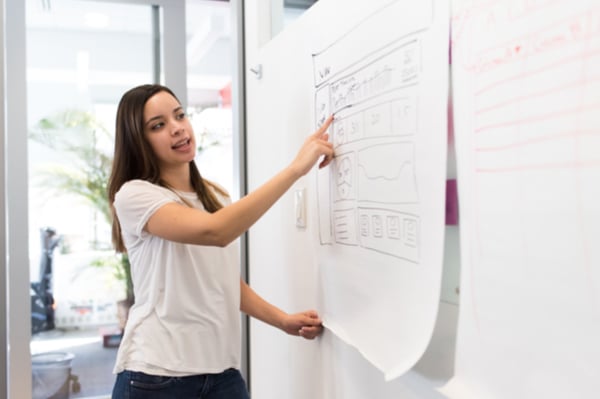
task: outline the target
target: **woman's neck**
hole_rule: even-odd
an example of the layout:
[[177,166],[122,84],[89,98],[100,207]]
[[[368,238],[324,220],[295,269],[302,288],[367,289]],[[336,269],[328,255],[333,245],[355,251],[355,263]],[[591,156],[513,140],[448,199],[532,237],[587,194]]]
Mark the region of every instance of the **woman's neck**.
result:
[[164,168],[161,171],[161,179],[171,188],[178,191],[189,192],[194,191],[191,182],[190,176],[189,165],[187,164],[180,168],[174,169]]

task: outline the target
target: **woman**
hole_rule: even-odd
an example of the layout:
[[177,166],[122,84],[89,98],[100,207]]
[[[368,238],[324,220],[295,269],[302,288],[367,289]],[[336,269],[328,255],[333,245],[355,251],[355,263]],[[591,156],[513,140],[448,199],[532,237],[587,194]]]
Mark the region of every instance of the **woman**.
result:
[[314,310],[289,315],[262,299],[240,278],[237,238],[251,226],[302,176],[321,158],[320,167],[326,166],[332,158],[333,150],[326,131],[333,117],[308,138],[290,165],[252,193],[233,203],[221,187],[202,178],[195,163],[196,145],[192,127],[178,99],[169,88],[159,85],[141,85],[123,94],[117,111],[114,160],[107,191],[113,212],[113,241],[117,251],[128,254],[134,284],[135,304],[131,308],[115,365],[116,380],[112,398],[212,398],[248,398],[246,386],[240,373],[241,340],[240,311],[281,329],[289,334],[312,340],[322,332],[321,320]]

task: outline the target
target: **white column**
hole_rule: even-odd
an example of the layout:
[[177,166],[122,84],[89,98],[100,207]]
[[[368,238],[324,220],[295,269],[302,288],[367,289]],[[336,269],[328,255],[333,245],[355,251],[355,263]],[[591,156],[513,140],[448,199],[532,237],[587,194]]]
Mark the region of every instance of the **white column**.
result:
[[[5,58],[4,51],[0,51],[0,93],[0,287],[0,291],[4,297],[0,299],[2,304],[0,307],[0,397],[8,397],[7,386],[7,366],[8,358],[7,351],[8,345],[7,332],[7,315],[8,299],[6,290],[7,284],[7,264],[8,258],[6,248],[7,244],[6,225],[6,203],[5,199],[6,193],[6,169],[5,162],[6,158],[5,135],[5,117],[4,108],[6,103],[4,71],[5,71]],[[5,0],[0,0],[0,45],[3,50],[5,47],[4,22],[4,14]]]
[[5,51],[4,76],[6,80],[4,89],[5,115],[4,123],[5,131],[5,183],[6,251],[8,255],[6,292],[8,307],[7,321],[8,327],[8,399],[30,398],[31,393],[30,334],[29,256],[28,245],[28,160],[27,152],[26,45],[25,2],[17,1],[5,1],[5,30],[6,37],[3,42]]
[[164,84],[173,90],[185,108],[187,105],[187,72],[186,51],[185,6],[185,1],[166,1],[162,4],[163,10],[163,41],[162,45],[164,74]]

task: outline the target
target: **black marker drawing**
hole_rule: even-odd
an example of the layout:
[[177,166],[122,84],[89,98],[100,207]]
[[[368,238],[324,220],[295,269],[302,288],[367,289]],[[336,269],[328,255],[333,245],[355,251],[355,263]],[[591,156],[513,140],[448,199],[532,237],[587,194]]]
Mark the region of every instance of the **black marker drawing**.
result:
[[318,174],[320,245],[343,245],[363,248],[418,264],[420,259],[420,219],[418,215],[419,193],[417,186],[415,148],[418,135],[420,73],[421,69],[421,44],[417,33],[392,42],[345,67],[326,65],[325,60],[337,58],[328,52],[336,52],[335,43],[325,51],[313,56],[316,86],[314,106],[318,125],[330,114],[335,113],[335,119],[330,130],[336,154],[334,162],[327,172]]

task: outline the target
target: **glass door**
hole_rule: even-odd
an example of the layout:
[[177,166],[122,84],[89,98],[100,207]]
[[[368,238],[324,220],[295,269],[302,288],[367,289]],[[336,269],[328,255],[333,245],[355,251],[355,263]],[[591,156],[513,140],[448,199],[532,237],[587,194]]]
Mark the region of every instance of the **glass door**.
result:
[[122,264],[112,248],[107,199],[104,192],[110,168],[116,107],[121,95],[134,85],[153,82],[160,68],[156,39],[160,37],[159,8],[151,5],[116,2],[69,0],[26,0],[28,166],[29,172],[29,233],[31,317],[32,398],[65,397],[78,398],[110,395],[114,379],[112,370],[120,338],[119,305],[127,296]]
[[[118,343],[118,311],[115,317],[113,300],[123,297],[123,281],[113,273],[118,268],[109,245],[109,226],[103,215],[105,206],[94,200],[93,187],[100,187],[112,147],[111,140],[116,104],[123,92],[136,84],[159,81],[174,90],[182,101],[188,102],[199,132],[206,131],[202,157],[215,160],[215,153],[222,154],[231,140],[227,109],[231,102],[231,87],[229,73],[231,66],[221,44],[229,42],[225,12],[231,3],[199,0],[26,0],[22,2],[4,2],[6,17],[3,24],[10,40],[2,37],[6,52],[4,102],[6,106],[3,156],[6,160],[2,188],[7,202],[2,204],[6,216],[6,247],[1,247],[6,263],[6,311],[0,323],[6,331],[6,368],[2,369],[8,398],[47,397],[45,390],[58,390],[52,397],[108,397],[113,383],[112,366]],[[197,15],[218,6],[211,30],[197,21]],[[37,372],[45,367],[63,375],[57,379],[43,379],[50,376]],[[234,82],[233,99],[234,108],[239,101]],[[227,185],[227,175],[212,177]],[[218,45],[213,53],[205,43]],[[192,54],[186,64],[186,50]],[[222,27],[216,37],[214,27]]]

